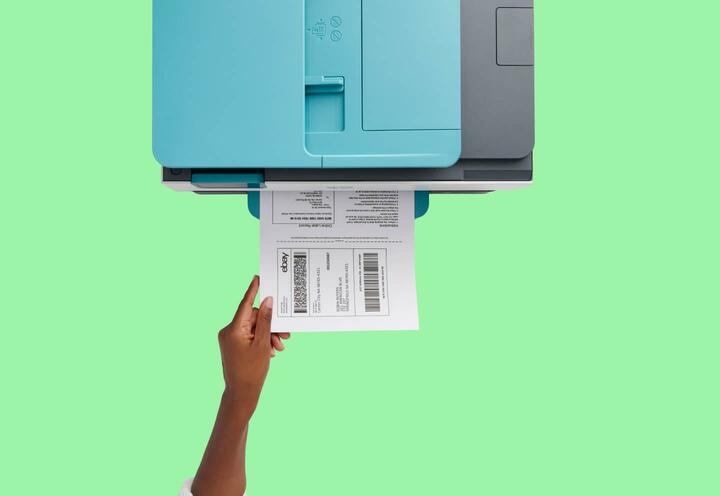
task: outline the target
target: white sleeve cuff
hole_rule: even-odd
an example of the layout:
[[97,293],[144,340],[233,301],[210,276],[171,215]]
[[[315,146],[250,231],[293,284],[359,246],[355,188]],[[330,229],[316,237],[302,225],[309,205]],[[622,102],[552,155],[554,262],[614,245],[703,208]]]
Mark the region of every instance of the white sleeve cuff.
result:
[[188,479],[185,483],[180,493],[179,492],[179,496],[192,496],[191,490],[193,481],[193,479]]
[[192,496],[191,490],[194,479],[188,479],[183,486],[182,490],[179,494],[179,496]]

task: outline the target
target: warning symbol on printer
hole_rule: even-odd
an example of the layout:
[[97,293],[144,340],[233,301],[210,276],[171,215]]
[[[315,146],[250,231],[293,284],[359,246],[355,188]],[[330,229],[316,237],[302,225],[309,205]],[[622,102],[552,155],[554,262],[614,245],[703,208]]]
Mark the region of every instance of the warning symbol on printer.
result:
[[331,40],[335,42],[337,42],[341,41],[343,36],[341,31],[337,30],[333,30],[331,33]]
[[332,27],[337,28],[339,28],[342,24],[343,22],[342,17],[338,16],[333,16],[331,19],[330,23]]

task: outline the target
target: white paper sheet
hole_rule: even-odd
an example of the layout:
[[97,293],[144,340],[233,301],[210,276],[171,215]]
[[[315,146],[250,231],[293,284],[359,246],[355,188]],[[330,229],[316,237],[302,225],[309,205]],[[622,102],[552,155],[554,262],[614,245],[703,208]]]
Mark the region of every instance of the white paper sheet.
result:
[[414,194],[410,192],[386,191],[315,191],[311,192],[261,192],[261,295],[274,297],[273,331],[309,332],[375,330],[417,330],[418,317],[414,260]]

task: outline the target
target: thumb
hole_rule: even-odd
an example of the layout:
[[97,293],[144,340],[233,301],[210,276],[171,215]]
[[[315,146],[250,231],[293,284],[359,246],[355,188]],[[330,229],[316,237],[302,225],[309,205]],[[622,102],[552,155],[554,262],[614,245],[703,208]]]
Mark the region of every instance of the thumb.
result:
[[263,300],[258,312],[255,333],[255,342],[261,346],[270,346],[271,334],[271,328],[273,313],[273,297],[268,297]]

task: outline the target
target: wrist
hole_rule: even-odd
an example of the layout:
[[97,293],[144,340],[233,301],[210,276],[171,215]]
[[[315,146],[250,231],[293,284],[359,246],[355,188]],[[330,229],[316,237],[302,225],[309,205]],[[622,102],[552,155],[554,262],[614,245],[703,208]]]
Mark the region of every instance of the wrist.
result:
[[234,416],[239,417],[247,422],[250,420],[257,406],[257,401],[250,399],[253,396],[242,392],[226,387],[222,395],[221,405]]

